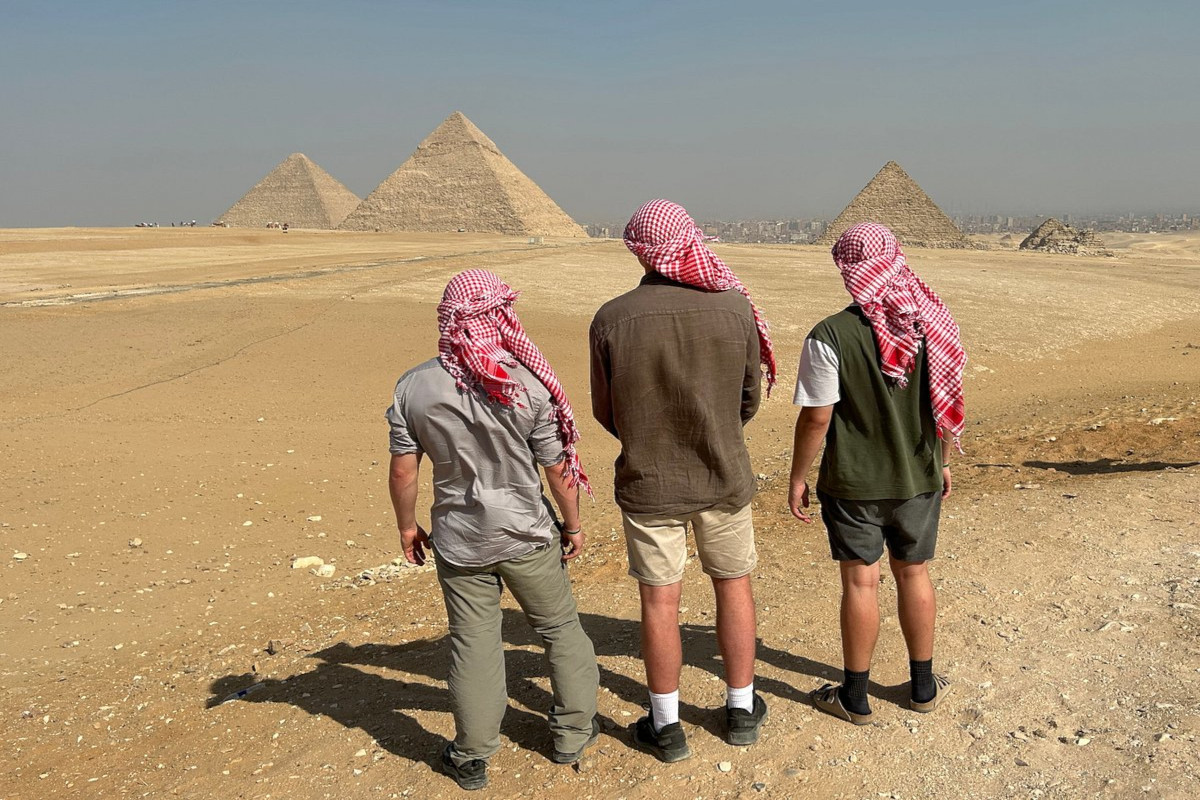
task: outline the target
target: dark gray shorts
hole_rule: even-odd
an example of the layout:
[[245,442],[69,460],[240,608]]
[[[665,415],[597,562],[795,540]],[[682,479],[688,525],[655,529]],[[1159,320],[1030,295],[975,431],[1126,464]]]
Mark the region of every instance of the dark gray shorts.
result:
[[885,541],[891,557],[906,562],[926,561],[934,557],[941,507],[941,492],[932,492],[904,500],[854,500],[837,498],[818,491],[822,518],[827,530],[833,559],[837,561],[862,560],[872,565],[882,557]]

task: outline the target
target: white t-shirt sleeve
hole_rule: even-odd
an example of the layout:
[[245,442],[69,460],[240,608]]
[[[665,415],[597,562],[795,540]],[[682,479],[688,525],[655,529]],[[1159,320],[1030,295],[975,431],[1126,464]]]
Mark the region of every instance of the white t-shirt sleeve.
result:
[[798,406],[816,407],[833,405],[840,400],[839,383],[839,358],[834,349],[825,343],[811,338],[806,338],[802,349],[793,403]]

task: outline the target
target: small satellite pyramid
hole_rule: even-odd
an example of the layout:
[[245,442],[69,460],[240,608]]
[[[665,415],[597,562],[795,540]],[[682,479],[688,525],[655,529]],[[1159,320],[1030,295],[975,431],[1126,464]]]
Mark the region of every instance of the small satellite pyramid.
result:
[[277,166],[219,218],[231,227],[261,228],[270,223],[286,223],[292,228],[333,229],[359,204],[360,199],[315,163],[301,153],[293,153]]
[[894,161],[889,161],[855,197],[817,240],[816,244],[832,246],[846,229],[861,222],[876,222],[890,227],[904,246],[947,248],[969,248],[973,246],[970,241],[907,173]]
[[517,235],[586,237],[587,233],[529,178],[501,153],[495,144],[460,112],[455,112],[442,122],[401,166],[387,178],[341,223],[341,230],[425,231],[429,232],[466,231]]
[[1110,256],[1115,255],[1105,247],[1104,243],[1094,230],[1088,229],[1079,230],[1054,218],[1049,218],[1036,227],[1019,245],[1020,250],[1034,250],[1053,253],[1085,255],[1101,255]]

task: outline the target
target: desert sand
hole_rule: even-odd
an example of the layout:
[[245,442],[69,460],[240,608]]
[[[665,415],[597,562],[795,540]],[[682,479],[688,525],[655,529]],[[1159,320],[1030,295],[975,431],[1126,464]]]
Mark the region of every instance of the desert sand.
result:
[[[434,768],[444,737],[450,735],[444,608],[430,568],[393,567],[400,553],[386,486],[387,433],[382,414],[397,376],[436,351],[435,303],[447,279],[462,268],[489,267],[524,292],[517,309],[574,398],[596,496],[583,510],[590,548],[571,568],[579,605],[600,657],[604,735],[578,769],[551,764],[544,712],[550,701],[540,653],[510,601],[508,666],[512,699],[486,797],[1194,797],[1200,772],[1200,409],[1200,236],[1105,235],[1115,259],[978,250],[909,250],[910,263],[941,293],[961,323],[968,352],[968,429],[932,570],[940,601],[936,665],[955,685],[937,713],[917,716],[904,705],[907,671],[890,579],[884,578],[882,631],[872,678],[876,724],[859,729],[813,711],[806,693],[840,674],[836,575],[820,525],[799,525],[785,510],[796,357],[808,328],[847,302],[823,248],[716,245],[749,287],[773,326],[782,380],[746,433],[761,488],[754,502],[759,545],[760,687],[772,711],[760,743],[733,749],[719,739],[723,698],[710,592],[694,558],[685,577],[683,715],[695,757],[669,767],[629,748],[626,730],[645,700],[637,642],[637,602],[610,493],[616,443],[588,417],[586,326],[600,303],[634,285],[641,271],[619,242],[473,235],[250,231],[211,229],[0,230],[0,475],[0,645],[3,739],[0,797],[453,798],[462,793]],[[297,556],[318,556],[337,569],[329,579],[290,566]],[[215,704],[238,690],[261,685],[242,699]]]

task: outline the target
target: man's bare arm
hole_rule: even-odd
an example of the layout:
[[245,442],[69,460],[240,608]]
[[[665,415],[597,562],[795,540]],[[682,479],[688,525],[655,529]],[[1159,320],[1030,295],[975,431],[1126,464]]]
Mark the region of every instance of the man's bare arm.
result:
[[420,453],[392,455],[389,470],[389,490],[396,518],[404,555],[408,562],[419,565],[424,564],[425,558],[424,546],[428,543],[427,533],[418,525],[416,518],[416,506],[420,460]]
[[789,501],[789,509],[795,517],[806,523],[811,523],[812,519],[803,509],[810,505],[810,493],[806,478],[821,447],[831,422],[834,405],[801,408],[795,427],[793,453],[790,478]]
[[563,545],[566,549],[563,556],[564,561],[571,560],[581,554],[585,546],[586,536],[582,530],[579,503],[579,486],[569,486],[569,475],[567,469],[568,459],[565,458],[557,464],[544,469],[548,486],[562,519],[563,530],[561,536]]

